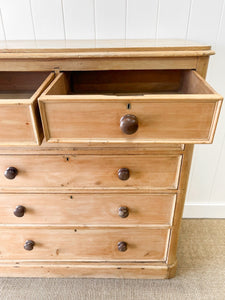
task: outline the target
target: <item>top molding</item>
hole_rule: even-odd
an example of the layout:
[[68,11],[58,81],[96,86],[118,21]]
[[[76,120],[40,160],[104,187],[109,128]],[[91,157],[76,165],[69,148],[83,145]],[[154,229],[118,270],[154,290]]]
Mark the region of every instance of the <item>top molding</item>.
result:
[[143,52],[147,53],[149,52],[153,53],[158,52],[166,52],[171,51],[180,52],[184,51],[202,53],[202,55],[211,55],[215,52],[211,50],[211,46],[198,43],[194,41],[180,40],[164,40],[134,39],[122,40],[124,39],[116,39],[114,40],[47,40],[27,41],[29,40],[11,41],[6,42],[4,41],[0,41],[0,53],[70,53],[74,53],[74,54],[91,52],[93,55],[98,53],[111,52],[124,52],[128,53],[133,52]]
[[46,70],[50,71],[55,69],[62,70],[97,70],[99,67],[99,63],[101,63],[101,69],[145,69],[152,68],[161,69],[165,68],[192,69],[196,69],[198,64],[197,60],[203,57],[208,57],[216,53],[209,46],[190,41],[182,40],[132,40],[81,40],[51,41],[47,40],[37,41],[0,41],[0,71],[22,71],[27,70],[31,71],[42,70]]

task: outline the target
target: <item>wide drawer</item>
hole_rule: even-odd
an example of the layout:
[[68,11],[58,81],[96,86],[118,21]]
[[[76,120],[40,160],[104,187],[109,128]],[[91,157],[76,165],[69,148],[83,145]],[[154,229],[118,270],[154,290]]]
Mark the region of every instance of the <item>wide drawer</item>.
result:
[[35,188],[35,193],[39,187],[45,189],[51,188],[60,189],[80,189],[84,192],[89,189],[130,189],[134,190],[143,188],[146,189],[177,189],[182,158],[182,155],[76,155],[0,155],[0,186],[1,190],[14,189]]
[[[169,234],[170,230],[164,229],[155,229],[137,228],[118,229],[107,228],[101,229],[74,228],[70,229],[54,228],[49,229],[41,228],[0,228],[0,259],[9,260],[82,260],[98,260],[105,261],[110,260],[161,261],[165,261],[168,246]],[[25,250],[24,247],[25,246],[30,251]]]
[[170,226],[172,225],[176,196],[173,194],[157,194],[153,195],[139,194],[49,194],[0,194],[0,211],[1,213],[0,224],[62,224],[81,225],[116,226],[121,225],[125,226],[134,225],[165,225]]
[[153,143],[157,142],[176,143],[212,143],[222,101],[222,97],[215,92],[195,71],[187,70],[141,70],[129,71],[81,71],[61,73],[57,77],[42,95],[39,100],[41,114],[45,137],[48,142],[63,143],[81,143],[90,145],[96,143],[111,145],[118,144]]
[[32,145],[41,143],[43,136],[38,108],[37,99],[42,92],[53,79],[54,75],[47,72],[0,72],[0,145]]

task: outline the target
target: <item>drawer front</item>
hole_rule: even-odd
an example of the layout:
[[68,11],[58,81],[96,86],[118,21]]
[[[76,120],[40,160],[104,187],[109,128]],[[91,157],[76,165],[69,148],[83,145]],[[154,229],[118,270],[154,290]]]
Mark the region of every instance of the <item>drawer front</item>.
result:
[[[1,190],[21,188],[29,188],[33,187],[40,188],[77,189],[81,188],[90,189],[114,188],[127,189],[138,189],[142,188],[149,189],[177,189],[182,155],[139,155],[82,155],[76,156],[70,155],[66,156],[58,155],[18,155],[10,156],[2,155],[0,158],[0,168],[1,172],[0,176]],[[5,177],[9,172],[9,178],[11,175],[11,167],[16,168],[15,179],[9,179]]]
[[0,144],[11,145],[18,145],[22,144],[27,145],[31,144],[36,144],[36,137],[39,133],[34,131],[32,121],[33,115],[32,108],[32,104],[25,104],[23,105],[18,104],[10,105],[6,105],[0,104]]
[[53,79],[55,75],[44,72],[0,72],[0,145],[31,145],[40,144],[43,137],[40,121],[40,117],[38,109],[37,98],[41,93]]
[[178,70],[150,70],[128,71],[124,71],[82,72],[61,73],[39,99],[40,109],[45,136],[47,141],[61,143],[83,143],[90,144],[98,142],[109,145],[118,143],[125,144],[162,142],[169,143],[201,143],[212,142],[213,137],[222,101],[222,97],[215,92],[196,71]]
[[173,216],[176,198],[176,195],[167,195],[161,194],[157,195],[133,194],[81,194],[0,194],[0,198],[1,224],[67,224],[76,225],[107,225],[116,226],[121,225],[125,226],[134,225],[172,225]]
[[[141,99],[134,101],[135,97],[127,99],[123,101],[114,97],[111,101],[97,100],[92,102],[84,99],[82,102],[64,99],[60,100],[45,100],[41,104],[41,110],[44,130],[47,141],[61,143],[93,143],[100,142],[109,145],[112,143],[139,143],[158,142],[197,143],[210,142],[214,133],[214,129],[218,116],[220,103],[213,101],[203,101],[191,100],[187,101],[182,99],[174,100],[172,98],[165,101],[163,99],[144,101]],[[127,135],[121,129],[122,126],[129,126],[129,121],[127,115],[135,116],[138,128],[135,133]],[[129,103],[131,108],[127,109]]]
[[[168,246],[169,230],[165,229],[139,229],[141,228],[113,229],[106,228],[102,229],[54,229],[56,228],[49,229],[37,228],[33,229],[27,228],[2,228],[0,231],[0,259],[9,260],[72,260],[76,261],[81,260],[120,260],[151,261],[164,261],[166,258],[166,254]],[[23,246],[30,250],[30,251],[25,250]],[[34,244],[28,241],[32,241]]]

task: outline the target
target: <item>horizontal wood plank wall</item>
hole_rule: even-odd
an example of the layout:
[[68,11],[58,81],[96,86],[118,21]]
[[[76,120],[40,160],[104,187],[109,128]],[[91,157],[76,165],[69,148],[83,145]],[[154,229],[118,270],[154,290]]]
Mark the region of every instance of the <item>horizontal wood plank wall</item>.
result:
[[[107,1],[101,0],[44,0],[40,1],[30,0],[1,0],[0,5],[0,44],[6,44],[11,40],[22,40],[26,39],[35,41],[39,39],[59,39],[65,43],[70,39],[99,39],[104,38],[108,39],[113,38],[171,38],[195,40],[212,44],[217,53],[216,57],[211,57],[207,79],[221,95],[225,95],[224,76],[225,62],[224,58],[225,36],[225,0],[214,1],[208,0],[175,0],[171,1],[163,0],[111,0]],[[189,217],[193,216],[198,217],[225,217],[225,214],[218,213],[218,207],[225,206],[225,189],[223,181],[225,174],[225,125],[225,108],[222,109],[215,138],[213,145],[195,146],[187,197],[187,208],[184,215]],[[195,214],[195,206],[203,207],[205,214]],[[176,15],[179,9],[179,16]]]

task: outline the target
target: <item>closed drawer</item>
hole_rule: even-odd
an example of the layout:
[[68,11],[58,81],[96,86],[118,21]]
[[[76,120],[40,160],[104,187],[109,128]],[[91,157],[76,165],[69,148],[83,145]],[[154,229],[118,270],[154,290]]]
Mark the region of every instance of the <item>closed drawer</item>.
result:
[[137,194],[48,194],[0,194],[0,200],[1,224],[60,224],[83,225],[116,226],[121,225],[125,226],[134,225],[172,225],[176,196],[172,194],[171,195],[159,194],[155,195]]
[[222,99],[195,71],[186,70],[143,70],[141,71],[80,71],[60,74],[39,99],[40,108],[45,137],[48,142],[63,143],[81,143],[89,145],[99,143],[109,145],[119,144],[152,143],[158,142],[175,143],[212,143]]
[[[108,228],[100,229],[78,229],[74,228],[70,229],[61,229],[53,228],[49,229],[41,228],[2,228],[0,231],[0,259],[9,260],[89,260],[111,260],[160,261],[166,260],[166,254],[168,246],[169,230],[165,229],[150,229],[142,228],[112,229]],[[29,251],[24,249],[24,246],[29,249]],[[32,241],[32,243],[25,241]]]
[[0,72],[0,145],[27,145],[40,144],[43,137],[40,120],[37,101],[38,96],[41,94],[46,87],[53,79],[55,75],[45,72]]
[[[143,188],[146,189],[177,189],[181,163],[182,155],[77,155],[70,155],[66,156],[58,155],[2,155],[0,158],[0,174],[1,190],[14,189],[20,190],[26,188],[39,188],[46,189],[50,188],[59,189],[80,189],[84,192],[89,189],[130,189],[134,190]],[[5,176],[12,178],[8,180]]]

